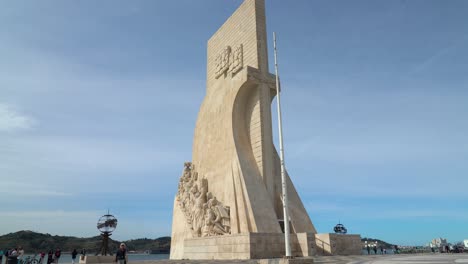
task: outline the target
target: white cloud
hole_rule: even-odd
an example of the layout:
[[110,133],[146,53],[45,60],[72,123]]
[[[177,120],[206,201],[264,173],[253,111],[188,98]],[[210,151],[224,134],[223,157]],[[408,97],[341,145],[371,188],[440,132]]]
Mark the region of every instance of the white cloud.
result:
[[22,114],[16,111],[11,106],[4,104],[0,103],[0,132],[4,131],[9,132],[22,129],[29,129],[33,126],[35,122],[32,118]]

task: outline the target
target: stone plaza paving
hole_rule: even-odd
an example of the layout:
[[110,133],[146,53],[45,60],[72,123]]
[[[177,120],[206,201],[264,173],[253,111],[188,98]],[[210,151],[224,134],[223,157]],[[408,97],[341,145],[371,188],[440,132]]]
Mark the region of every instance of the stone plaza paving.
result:
[[387,264],[391,263],[392,264],[406,264],[427,263],[431,264],[448,263],[468,263],[468,254],[420,254],[416,255],[412,254],[410,255],[378,255],[346,256],[330,256],[314,257],[314,263],[352,263],[359,264],[357,263]]
[[[426,263],[431,264],[460,263],[468,263],[468,254],[415,254],[405,255],[401,255],[367,255],[345,256],[320,256],[309,258],[299,258],[304,261],[299,262],[301,263],[310,263],[333,264],[344,264],[348,263],[353,264],[420,264]],[[147,261],[140,261],[134,262],[140,264],[203,264],[201,263],[213,264],[217,263],[224,264],[238,263],[259,264],[267,264],[280,263],[280,260],[257,260],[251,259],[249,260],[169,260]]]

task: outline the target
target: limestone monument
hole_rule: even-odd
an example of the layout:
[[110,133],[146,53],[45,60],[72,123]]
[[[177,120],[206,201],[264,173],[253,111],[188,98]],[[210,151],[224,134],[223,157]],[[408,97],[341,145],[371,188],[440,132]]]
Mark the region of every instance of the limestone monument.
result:
[[234,13],[208,41],[207,60],[207,81],[206,94],[198,115],[194,136],[192,161],[185,163],[174,202],[170,259],[242,259],[282,257],[285,253],[283,227],[285,223],[290,225],[292,252],[294,256],[310,256],[315,253],[316,242],[315,238],[316,230],[288,175],[287,176],[290,221],[284,221],[281,197],[281,181],[279,157],[273,144],[272,131],[271,102],[276,94],[275,83],[275,75],[269,74],[264,0],[245,0]]

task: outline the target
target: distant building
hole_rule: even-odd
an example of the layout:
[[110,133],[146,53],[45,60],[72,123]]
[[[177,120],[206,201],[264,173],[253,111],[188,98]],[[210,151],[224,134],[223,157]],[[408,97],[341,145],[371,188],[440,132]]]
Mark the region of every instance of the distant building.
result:
[[440,238],[436,238],[432,240],[430,244],[431,247],[438,247],[436,248],[442,247],[448,245],[447,243],[447,239]]
[[466,239],[462,242],[464,242],[464,247],[467,248],[468,248],[468,239]]

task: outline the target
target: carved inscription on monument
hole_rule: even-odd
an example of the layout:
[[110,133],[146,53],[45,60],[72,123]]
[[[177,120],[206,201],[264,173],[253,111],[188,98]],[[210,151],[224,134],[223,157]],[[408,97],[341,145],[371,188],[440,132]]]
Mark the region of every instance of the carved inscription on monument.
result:
[[230,234],[230,208],[224,205],[220,202],[208,190],[208,182],[205,178],[200,178],[194,168],[194,165],[190,162],[185,162],[183,173],[180,179],[178,188],[177,199],[178,204],[185,216],[187,222],[191,229],[193,237],[202,237]]
[[243,68],[243,45],[241,44],[233,49],[229,46],[225,46],[227,47],[215,58],[215,78],[218,79],[219,77],[228,73],[231,73],[231,76],[235,75],[239,71]]

